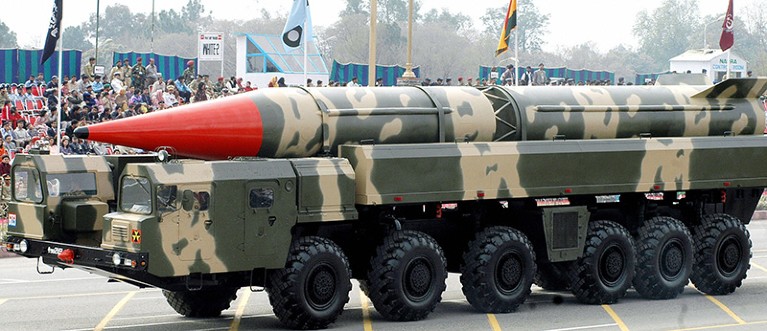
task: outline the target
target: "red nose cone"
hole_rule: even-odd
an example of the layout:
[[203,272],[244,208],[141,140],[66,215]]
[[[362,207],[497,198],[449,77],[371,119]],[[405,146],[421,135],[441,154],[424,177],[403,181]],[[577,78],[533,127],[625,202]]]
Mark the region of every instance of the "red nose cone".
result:
[[160,147],[170,147],[180,156],[209,160],[224,159],[235,156],[256,156],[261,148],[263,133],[263,125],[258,107],[245,93],[239,95],[192,104],[133,117],[100,123],[76,129],[75,135],[82,138],[119,145],[134,147],[152,151]]

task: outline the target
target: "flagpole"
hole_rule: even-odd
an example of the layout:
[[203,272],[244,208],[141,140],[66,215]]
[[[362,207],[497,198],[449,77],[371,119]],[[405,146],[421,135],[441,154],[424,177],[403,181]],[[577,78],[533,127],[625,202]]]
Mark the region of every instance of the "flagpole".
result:
[[730,79],[730,68],[731,64],[730,63],[730,59],[731,49],[728,49],[727,52],[727,68],[726,75],[725,79]]
[[[303,65],[303,73],[304,71],[303,80],[303,85],[308,83],[307,78],[307,67],[308,59],[307,55],[308,51],[308,44],[311,37],[310,35],[306,35],[304,39],[304,44]],[[306,26],[306,17],[304,21],[304,26]]]
[[519,67],[518,46],[518,42],[519,26],[515,29],[515,33],[514,54],[515,66],[514,73],[515,81],[514,85],[516,86],[520,85],[517,83],[519,82],[518,75]]
[[[63,52],[63,23],[62,25],[63,18],[62,14],[62,18],[59,23],[58,37],[58,45],[59,49],[58,60],[58,70],[57,103],[57,130],[56,132],[57,136],[57,148],[60,154],[61,148],[61,132],[62,94],[62,74]],[[59,10],[63,10],[60,7]],[[63,8],[63,1],[62,6]]]

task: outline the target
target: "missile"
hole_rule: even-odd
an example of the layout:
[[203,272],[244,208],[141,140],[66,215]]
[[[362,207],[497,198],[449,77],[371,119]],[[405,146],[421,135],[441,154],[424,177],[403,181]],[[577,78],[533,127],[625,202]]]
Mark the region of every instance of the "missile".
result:
[[387,144],[506,141],[566,139],[603,139],[645,137],[671,137],[749,135],[763,134],[765,126],[765,110],[759,98],[767,89],[767,79],[731,79],[714,86],[575,86],[489,87],[481,89],[470,87],[419,87],[281,88],[261,89],[237,95],[77,128],[73,134],[80,138],[149,150],[167,147],[180,156],[209,160],[225,159],[240,156],[283,158],[338,154],[339,145],[351,143]]

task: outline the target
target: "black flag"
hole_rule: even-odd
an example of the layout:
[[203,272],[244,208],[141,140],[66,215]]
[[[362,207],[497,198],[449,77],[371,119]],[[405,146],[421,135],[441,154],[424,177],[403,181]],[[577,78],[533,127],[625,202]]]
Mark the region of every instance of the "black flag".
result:
[[45,45],[43,51],[41,59],[41,65],[46,62],[49,57],[54,53],[57,43],[61,35],[62,6],[62,0],[54,0],[54,5],[51,18],[49,24],[48,32],[47,32]]

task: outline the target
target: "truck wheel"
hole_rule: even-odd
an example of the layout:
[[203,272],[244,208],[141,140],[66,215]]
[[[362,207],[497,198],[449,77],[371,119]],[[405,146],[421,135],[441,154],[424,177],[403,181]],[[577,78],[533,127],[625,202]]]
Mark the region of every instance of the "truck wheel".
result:
[[187,317],[216,317],[220,315],[222,311],[228,309],[231,303],[236,297],[236,291],[239,289],[235,287],[215,286],[217,287],[206,288],[194,291],[173,291],[163,290],[162,292],[170,306],[178,313]]
[[681,221],[670,217],[656,217],[647,221],[639,230],[639,234],[637,238],[637,258],[636,275],[634,275],[634,288],[639,294],[648,299],[671,299],[683,292],[692,271],[692,238],[688,229]]
[[674,298],[684,290],[691,272],[693,255],[692,250],[692,240],[689,230],[681,221],[668,217],[656,217],[649,220],[640,228],[636,242],[637,250],[637,259],[636,272],[633,282],[634,287],[639,294],[648,299],[669,299]]
[[377,311],[387,319],[398,321],[412,321],[424,319],[434,310],[441,297],[442,292],[446,289],[446,260],[442,250],[438,244],[433,238],[422,232],[407,230],[394,232],[386,237],[381,245],[377,247],[375,254],[371,260],[371,268],[368,274],[369,297]]
[[596,221],[590,223],[583,256],[574,262],[569,272],[571,291],[580,302],[590,304],[607,304],[616,302],[624,296],[631,284],[635,268],[635,253],[633,243],[630,234],[623,226],[611,221]]
[[336,320],[343,310],[344,305],[348,302],[351,288],[349,263],[342,250],[332,241],[323,237],[308,236],[300,238],[292,244],[285,268],[274,271],[269,274],[266,290],[274,313],[283,324],[293,329],[318,329],[325,328]]
[[736,288],[742,285],[742,280],[746,278],[747,271],[750,267],[751,245],[749,233],[745,226],[738,218],[725,214],[714,214],[704,216],[701,224],[694,228],[694,262],[690,278],[698,290],[711,295],[722,295],[734,292]]
[[534,279],[534,284],[548,291],[565,291],[570,290],[570,286],[568,273],[571,263],[569,262],[544,262],[537,264],[537,270]]
[[487,313],[507,313],[514,310],[525,301],[531,292],[531,287],[535,273],[535,256],[531,243],[523,233],[515,229],[497,226],[487,228],[477,233],[476,238],[468,244],[468,249],[463,255],[464,264],[461,269],[461,276],[462,290],[468,301],[475,309]]

